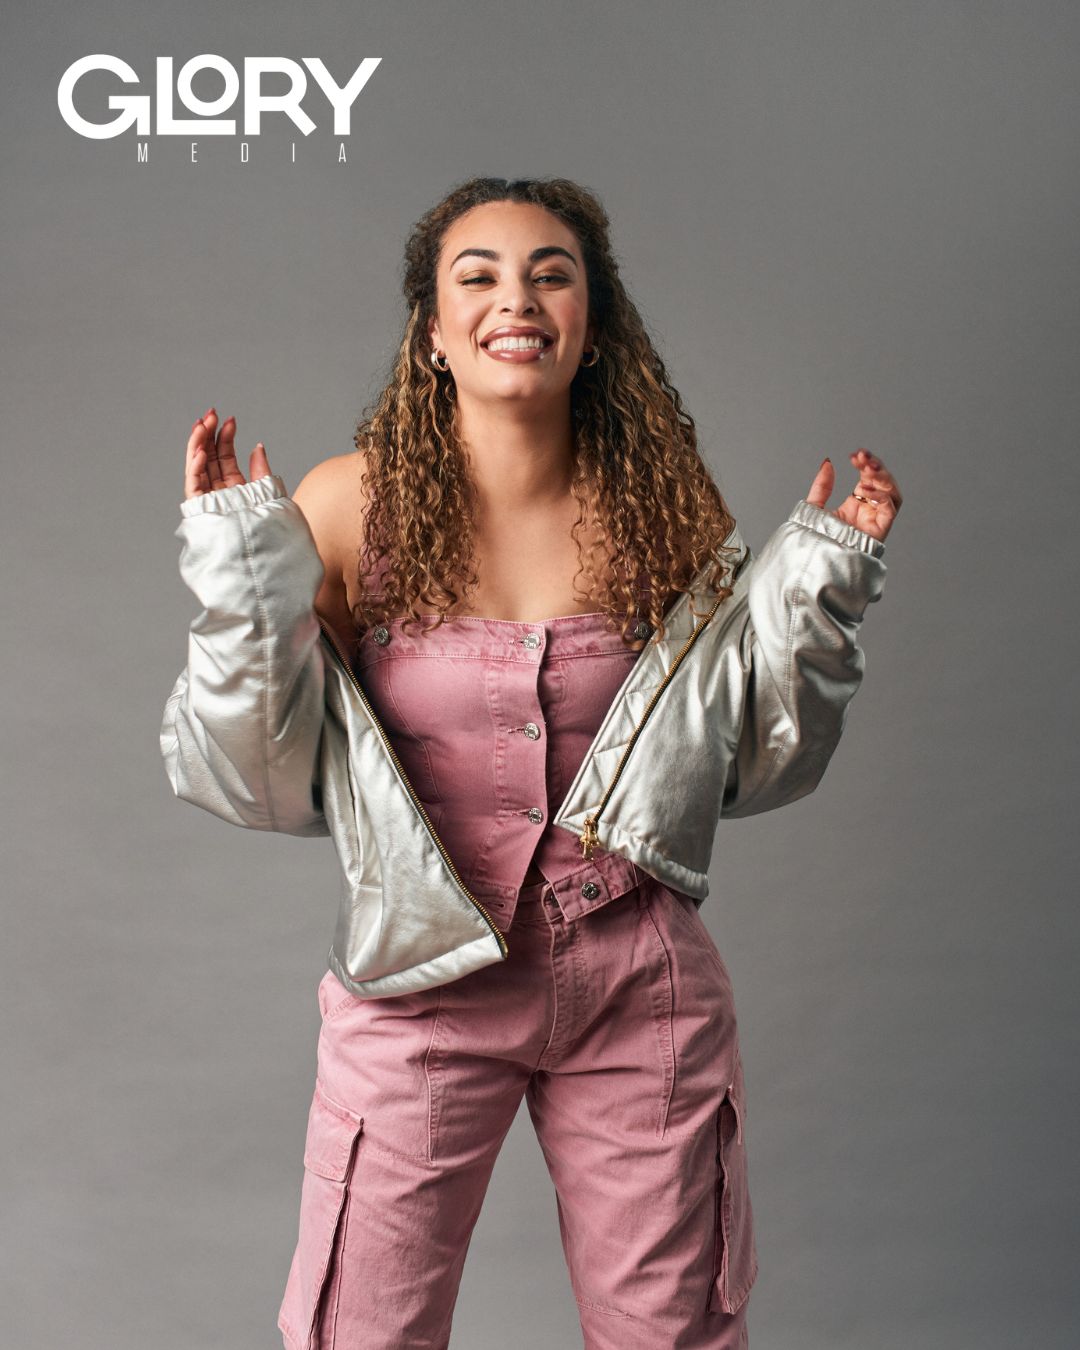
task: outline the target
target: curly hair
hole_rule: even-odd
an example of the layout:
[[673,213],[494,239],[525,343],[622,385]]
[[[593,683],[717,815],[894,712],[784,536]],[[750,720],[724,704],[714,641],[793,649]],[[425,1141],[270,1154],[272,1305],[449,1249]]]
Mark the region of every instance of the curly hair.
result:
[[[474,489],[458,434],[453,376],[438,376],[429,359],[428,323],[437,310],[437,267],[446,230],[459,216],[484,203],[507,201],[541,205],[569,227],[582,247],[590,315],[600,356],[594,365],[579,367],[569,390],[574,437],[572,491],[580,507],[571,535],[578,547],[587,592],[630,647],[642,644],[632,636],[636,620],[645,617],[662,640],[667,595],[690,589],[690,582],[710,559],[714,565],[704,580],[724,599],[730,592],[724,542],[735,522],[697,447],[696,429],[620,278],[608,235],[609,219],[597,196],[570,180],[475,177],[455,187],[414,225],[405,247],[403,285],[409,315],[388,382],[357,425],[354,442],[362,460],[362,487],[368,506],[358,565],[359,599],[351,608],[357,630],[404,615],[404,622],[420,622],[419,601],[437,616],[436,627],[477,582],[473,554]],[[584,524],[599,530],[613,562],[601,575],[583,553],[579,532]]]

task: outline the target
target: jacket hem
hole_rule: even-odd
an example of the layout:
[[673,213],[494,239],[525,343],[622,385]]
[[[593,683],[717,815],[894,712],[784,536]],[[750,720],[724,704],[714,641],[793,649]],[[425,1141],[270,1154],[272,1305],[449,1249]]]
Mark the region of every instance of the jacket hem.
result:
[[356,996],[365,999],[393,996],[416,992],[450,982],[505,958],[497,938],[490,933],[424,962],[371,979],[357,980],[350,976],[333,946],[329,951],[328,964],[344,987]]
[[[705,900],[709,893],[709,882],[707,874],[676,863],[638,838],[614,824],[601,820],[598,825],[599,846],[606,851],[616,853],[632,862],[662,884],[670,885],[699,901]],[[576,834],[580,827],[567,818],[556,818],[554,824]]]

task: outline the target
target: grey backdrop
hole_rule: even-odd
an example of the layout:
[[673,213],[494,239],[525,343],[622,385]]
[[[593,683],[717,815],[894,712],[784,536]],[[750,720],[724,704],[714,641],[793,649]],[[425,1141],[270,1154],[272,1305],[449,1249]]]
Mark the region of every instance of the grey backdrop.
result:
[[[0,1340],[35,1350],[253,1350],[280,1345],[275,1319],[294,1240],[318,1020],[315,998],[338,900],[331,844],[242,832],[173,799],[157,751],[158,724],[196,606],[176,573],[183,450],[190,422],[211,403],[237,415],[244,455],[260,437],[290,489],[316,460],[351,448],[353,422],[380,382],[401,329],[400,252],[409,224],[447,188],[470,174],[566,174],[595,188],[609,209],[626,279],[700,428],[701,442],[748,539],[759,549],[831,453],[848,492],[847,452],[865,444],[895,471],[907,501],[887,545],[887,589],[862,628],[868,668],[839,750],[818,792],[785,810],[720,828],[705,915],[734,977],[749,1093],[748,1139],[761,1268],[749,1315],[754,1350],[1062,1350],[1077,1343],[1077,970],[1074,675],[1078,417],[1078,7],[1065,3],[736,3],[679,5],[488,2],[234,7],[39,3],[8,7],[3,55],[5,755],[5,934],[0,961],[4,1101]],[[71,60],[103,50],[130,60],[150,87],[155,55],[322,56],[340,77],[371,54],[383,61],[359,99],[345,166],[328,123],[306,140],[268,121],[245,166],[232,139],[160,138],[139,167],[132,132],[110,142],[81,139],[59,120],[55,87]],[[455,1320],[455,1346],[535,1349],[581,1345],[549,1180],[524,1111],[505,1144],[471,1248]],[[86,84],[87,110],[115,86]]]

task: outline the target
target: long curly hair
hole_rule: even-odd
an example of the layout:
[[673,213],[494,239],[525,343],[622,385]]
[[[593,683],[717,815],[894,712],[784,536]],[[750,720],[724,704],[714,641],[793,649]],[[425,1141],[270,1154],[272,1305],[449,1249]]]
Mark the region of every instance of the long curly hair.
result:
[[[571,228],[584,254],[589,311],[599,355],[595,365],[579,367],[569,390],[574,437],[572,491],[580,507],[571,535],[577,544],[586,593],[632,648],[643,644],[632,635],[636,622],[645,617],[661,640],[667,596],[690,589],[691,579],[711,560],[705,582],[724,598],[730,593],[724,542],[735,522],[697,447],[696,429],[621,280],[608,235],[609,219],[597,196],[571,180],[475,177],[455,187],[414,225],[405,247],[403,288],[409,314],[388,382],[376,400],[365,408],[353,439],[360,456],[366,523],[358,561],[359,600],[351,607],[357,631],[401,616],[426,628],[418,601],[441,623],[477,583],[473,552],[474,490],[459,437],[453,374],[437,374],[430,360],[429,319],[437,313],[437,266],[445,233],[454,220],[481,204],[505,201],[538,204]],[[582,548],[580,530],[586,525],[605,541],[611,562],[600,574]]]

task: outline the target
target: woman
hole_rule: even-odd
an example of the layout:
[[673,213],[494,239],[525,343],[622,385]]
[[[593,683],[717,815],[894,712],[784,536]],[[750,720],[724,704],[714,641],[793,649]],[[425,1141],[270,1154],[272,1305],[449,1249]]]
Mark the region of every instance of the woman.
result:
[[619,279],[600,202],[570,181],[475,179],[454,190],[416,225],[405,252],[408,322],[393,375],[350,453],[316,465],[290,499],[259,442],[246,481],[236,462],[235,421],[210,410],[193,425],[187,449],[181,571],[204,605],[162,724],[162,753],[176,794],[244,827],[333,837],[342,862],[344,899],[319,996],[322,1023],[305,1150],[299,1236],[278,1320],[287,1347],[446,1347],[467,1246],[501,1142],[524,1095],[556,1188],[562,1239],[587,1348],[747,1347],[747,1299],[757,1271],[745,1139],[746,1103],[730,976],[698,914],[717,820],[771,809],[813,791],[837,742],[864,664],[854,631],[883,586],[882,546],[902,499],[891,473],[864,449],[851,456],[857,487],[830,512],[835,473],[827,458],[788,519],[754,560],[697,450],[694,428]]

